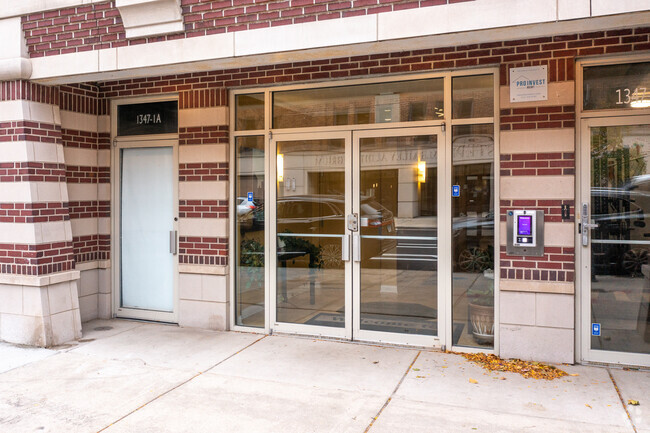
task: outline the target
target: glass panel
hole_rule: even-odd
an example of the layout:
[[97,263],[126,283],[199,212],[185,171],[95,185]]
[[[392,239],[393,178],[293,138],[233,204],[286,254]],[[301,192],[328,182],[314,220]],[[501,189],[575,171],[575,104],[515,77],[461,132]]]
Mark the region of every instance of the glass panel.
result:
[[345,139],[324,139],[320,140],[287,141],[277,142],[277,289],[277,321],[335,327],[345,327],[345,285],[344,264],[341,258],[342,239],[345,234]]
[[360,192],[361,284],[360,293],[361,329],[405,334],[438,335],[437,318],[437,207],[437,135],[367,138],[360,139]]
[[452,132],[452,184],[459,187],[460,195],[452,198],[452,257],[453,261],[452,288],[452,299],[453,345],[487,348],[493,347],[494,333],[494,228],[495,221],[494,208],[494,128],[492,124],[486,125],[474,125],[454,126]]
[[277,92],[273,94],[273,128],[290,128],[401,122],[432,120],[441,120],[443,116],[443,78],[424,80],[312,89]]
[[264,224],[265,220],[264,194],[265,188],[265,152],[263,135],[262,136],[237,137],[235,143],[236,160],[235,203],[237,211],[237,218],[235,224],[235,242],[237,259],[235,293],[235,324],[244,326],[264,327],[265,323],[265,260],[264,256],[265,238]]
[[249,130],[259,130],[264,129],[264,96],[263,92],[258,94],[240,95],[235,95],[236,131]]
[[171,147],[121,149],[121,227],[120,231],[121,253],[121,307],[173,312],[174,257],[170,252],[170,233],[173,229],[174,210],[173,205],[173,151]]
[[591,231],[591,307],[592,323],[600,325],[600,335],[591,335],[591,349],[650,354],[650,266],[647,261],[650,247],[650,125],[616,127],[599,127],[591,129],[591,215],[594,223],[599,225]]
[[646,108],[650,107],[650,62],[590,67],[585,67],[583,73],[583,104],[584,110],[611,109]]
[[452,81],[453,119],[461,119],[485,117],[492,117],[494,113],[494,79],[492,74],[487,75],[483,75],[459,77],[453,77]]

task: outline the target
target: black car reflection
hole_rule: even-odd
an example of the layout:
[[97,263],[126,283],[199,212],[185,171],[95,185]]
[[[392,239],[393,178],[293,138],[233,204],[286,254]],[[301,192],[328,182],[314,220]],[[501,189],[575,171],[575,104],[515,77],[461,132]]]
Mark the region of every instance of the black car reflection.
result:
[[647,224],[649,213],[645,212],[650,208],[650,195],[642,191],[636,191],[630,188],[592,188],[591,193],[592,202],[591,213],[592,221],[598,226],[591,231],[592,271],[593,275],[624,275],[641,276],[641,266],[648,263],[648,248],[644,243],[650,241],[650,231]]
[[479,215],[472,216],[462,215],[453,218],[452,227],[452,244],[454,248],[455,269],[458,271],[471,272],[481,272],[487,269],[493,269],[494,263],[494,212],[490,211]]
[[[342,258],[342,238],[346,233],[345,198],[339,195],[296,195],[278,198],[277,207],[278,260],[287,260],[304,255],[310,255],[310,267],[339,268],[343,266]],[[371,198],[362,196],[360,204],[359,229],[363,239],[361,247],[361,259],[365,260],[382,255],[396,246],[396,239],[383,239],[397,235],[393,213]]]

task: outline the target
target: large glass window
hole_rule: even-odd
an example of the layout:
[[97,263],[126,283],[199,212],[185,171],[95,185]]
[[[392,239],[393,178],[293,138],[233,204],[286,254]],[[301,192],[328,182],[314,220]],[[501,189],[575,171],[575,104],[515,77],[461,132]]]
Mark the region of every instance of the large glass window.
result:
[[236,120],[235,125],[237,131],[252,130],[259,130],[264,129],[264,93],[259,93],[257,94],[247,94],[237,95],[235,98],[235,104]]
[[614,109],[638,109],[650,107],[650,62],[585,67],[583,71],[583,110]]
[[236,166],[235,181],[235,202],[236,210],[235,233],[236,260],[235,275],[235,324],[254,327],[264,327],[265,322],[264,307],[265,279],[264,234],[265,210],[264,203],[265,181],[265,149],[263,136],[250,136],[248,137],[237,137],[235,141]]
[[276,292],[277,310],[277,320],[283,322],[342,328],[345,324],[345,275],[342,257],[342,246],[345,235],[345,139],[319,139],[313,140],[279,141],[277,145],[277,199],[276,204],[277,220],[277,288]]
[[317,88],[275,92],[273,98],[273,128],[292,128],[403,122],[434,120],[442,120],[444,113],[444,78],[434,79],[324,88]]
[[490,74],[488,75],[482,75],[455,77],[452,80],[452,91],[453,99],[452,103],[454,119],[461,119],[485,117],[492,117],[494,112],[494,76]]
[[458,192],[452,199],[452,243],[453,275],[452,279],[453,303],[453,345],[489,348],[493,347],[494,333],[494,228],[495,223],[494,204],[494,129],[493,124],[453,126],[452,131],[452,181]]

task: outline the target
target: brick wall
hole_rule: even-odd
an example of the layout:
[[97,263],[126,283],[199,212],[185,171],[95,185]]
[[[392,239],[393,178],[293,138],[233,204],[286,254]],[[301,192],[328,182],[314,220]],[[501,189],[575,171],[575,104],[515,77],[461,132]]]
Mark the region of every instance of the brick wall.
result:
[[501,176],[536,176],[559,175],[571,175],[575,174],[575,153],[571,152],[555,152],[551,153],[537,153],[515,154],[501,154],[500,157]]
[[228,264],[228,238],[204,237],[179,237],[179,263],[188,264],[215,265],[219,265],[224,266]]
[[72,242],[55,242],[57,243],[35,244],[0,244],[0,273],[18,274],[25,275],[45,275],[53,273],[66,271],[74,269],[72,246]]
[[53,143],[61,143],[61,129],[59,125],[55,125],[38,122],[16,120],[18,121],[0,122],[0,141],[29,141]]
[[277,0],[273,1],[259,0],[181,0],[182,13],[185,32],[145,38],[127,39],[121,16],[113,1],[30,14],[22,17],[22,24],[30,57],[38,57],[141,44],[221,33],[232,32],[334,19],[423,7],[435,6],[473,0],[358,0],[354,1],[326,0]]
[[21,100],[25,100],[55,105],[59,105],[59,90],[55,87],[50,87],[38,84],[20,80],[16,81],[0,81],[0,101]]
[[19,223],[32,223],[54,221],[62,221],[70,219],[68,203],[51,202],[49,203],[0,203],[0,222]]
[[537,129],[550,128],[575,127],[575,106],[544,106],[542,107],[512,108],[500,110],[500,130],[506,130]]

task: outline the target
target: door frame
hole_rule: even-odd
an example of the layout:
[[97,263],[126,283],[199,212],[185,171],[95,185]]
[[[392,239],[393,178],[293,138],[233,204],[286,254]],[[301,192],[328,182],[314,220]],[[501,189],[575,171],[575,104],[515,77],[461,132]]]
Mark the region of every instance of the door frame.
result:
[[[501,225],[505,230],[505,223],[501,223],[498,216],[500,193],[500,173],[498,169],[500,157],[500,119],[499,112],[501,96],[500,68],[488,67],[397,75],[377,76],[316,82],[294,83],[267,87],[234,89],[229,92],[230,146],[230,161],[236,162],[236,142],[238,138],[257,136],[264,136],[265,152],[265,175],[269,176],[276,164],[275,149],[271,149],[271,138],[277,134],[347,131],[357,131],[427,127],[440,127],[444,133],[444,149],[452,149],[452,137],[451,130],[446,134],[446,129],[456,126],[490,124],[494,132],[494,207],[495,211],[494,242],[495,247],[494,273],[494,342],[492,348],[487,348],[468,346],[454,346],[452,336],[453,326],[446,326],[444,340],[440,333],[442,348],[462,352],[499,354],[500,336],[500,283],[500,262],[497,257],[501,242]],[[388,124],[383,123],[357,124],[334,126],[316,126],[282,129],[273,128],[273,93],[289,90],[311,89],[420,80],[433,78],[444,78],[444,117],[423,121],[405,121]],[[488,117],[452,118],[452,80],[456,77],[465,77],[489,74],[493,77],[493,115]],[[230,278],[230,329],[237,331],[269,334],[273,332],[271,324],[271,296],[270,283],[273,279],[269,266],[265,266],[265,284],[264,299],[265,321],[264,326],[256,327],[236,324],[236,287],[235,278]],[[257,129],[238,128],[236,99],[238,95],[262,95],[264,123]],[[445,179],[446,191],[440,202],[447,208],[451,209],[451,175],[452,151],[446,151],[445,167],[449,167],[449,172]],[[267,264],[274,260],[275,253],[269,246],[275,241],[270,235],[270,217],[265,219],[265,259]],[[233,237],[236,231],[235,212],[232,205],[230,211],[229,232]],[[450,297],[443,307],[445,316],[451,323],[453,306]],[[234,168],[230,173],[230,198],[235,196],[236,174]],[[230,248],[229,263],[235,267],[238,259],[235,248]],[[270,184],[266,183],[264,197],[266,203],[270,203]],[[449,282],[452,279],[450,263]],[[450,288],[448,295],[452,296]]]
[[[322,139],[345,139],[346,216],[359,208],[360,163],[359,158],[359,139],[369,137],[392,137],[426,135],[434,135],[438,136],[437,151],[437,169],[438,219],[438,251],[451,251],[451,211],[450,194],[444,193],[451,190],[451,168],[445,170],[448,154],[445,133],[441,125],[431,126],[401,127],[362,129],[350,129],[343,131],[277,133],[271,135],[269,155],[271,162],[268,172],[275,186],[269,189],[271,194],[270,199],[274,205],[267,208],[268,220],[272,222],[276,221],[277,179],[277,171],[276,158],[278,141]],[[360,262],[354,262],[350,251],[351,260],[345,262],[345,329],[278,322],[276,314],[277,302],[277,264],[274,256],[267,260],[270,270],[269,323],[272,332],[342,338],[350,340],[441,348],[447,337],[447,321],[449,317],[446,303],[450,295],[452,274],[451,269],[452,259],[450,254],[438,255],[438,286],[437,290],[438,314],[437,322],[438,336],[413,335],[364,330],[360,330]],[[274,223],[268,227],[267,245],[276,245],[277,228]],[[354,235],[345,228],[345,235],[350,237],[349,245],[353,249]]]
[[353,262],[352,296],[353,324],[353,340],[362,341],[441,348],[446,340],[448,326],[447,322],[448,318],[446,304],[451,288],[451,254],[440,254],[439,251],[451,251],[451,207],[445,203],[450,196],[446,191],[451,191],[451,167],[446,167],[447,155],[446,134],[443,130],[442,126],[438,126],[390,128],[366,130],[356,130],[352,132],[352,144],[353,157],[352,178],[353,188],[352,194],[354,211],[359,212],[360,180],[361,171],[360,158],[360,139],[364,138],[385,137],[401,137],[429,135],[437,135],[437,198],[438,202],[437,229],[437,249],[438,253],[437,268],[437,325],[438,331],[436,336],[405,334],[365,330],[360,329],[360,316],[361,262]]
[[[179,134],[162,134],[123,136],[117,136],[117,105],[167,101],[171,100],[168,94],[163,97],[133,98],[111,101],[111,144],[110,151],[111,173],[110,191],[111,207],[111,279],[112,317],[127,318],[172,323],[178,323],[180,297],[179,296],[179,253],[175,254],[173,258],[173,312],[167,312],[121,307],[121,244],[120,240],[121,216],[121,166],[120,162],[121,150],[127,148],[147,148],[172,147],[173,187],[172,203],[174,219],[172,228],[179,234]],[[99,198],[103,195],[99,188]],[[177,236],[177,252],[179,242]]]
[[[330,131],[326,132],[291,133],[273,134],[270,141],[270,155],[271,163],[268,171],[270,179],[267,180],[269,186],[274,184],[273,188],[267,187],[270,193],[270,200],[271,206],[267,206],[265,212],[267,212],[266,220],[270,221],[267,232],[268,236],[267,243],[271,258],[266,261],[270,270],[270,277],[268,286],[270,290],[268,315],[271,331],[289,334],[311,335],[316,336],[352,339],[352,308],[346,308],[352,305],[352,260],[344,261],[345,292],[344,296],[345,310],[345,328],[339,328],[281,322],[277,322],[277,255],[272,253],[276,252],[277,239],[276,209],[277,199],[277,141],[315,140],[320,139],[343,139],[345,144],[345,159],[344,163],[345,177],[345,214],[349,215],[352,211],[352,141],[352,131]],[[344,230],[344,235],[348,236],[347,226]]]
[[[650,360],[650,355],[630,352],[595,350],[591,348],[591,248],[592,244],[590,233],[588,246],[582,246],[582,236],[576,228],[575,245],[579,251],[576,255],[576,275],[580,292],[579,298],[580,308],[576,309],[580,316],[576,334],[579,339],[580,361],[585,362],[599,362],[611,364],[638,365],[647,365]],[[580,219],[579,210],[584,202],[589,203],[590,215],[593,210],[591,203],[591,159],[590,132],[592,127],[623,126],[645,124],[650,125],[650,114],[633,114],[628,112],[625,116],[592,117],[581,119],[580,123],[579,140],[580,146],[576,159],[580,168],[577,181],[578,189],[576,203],[576,227]]]

